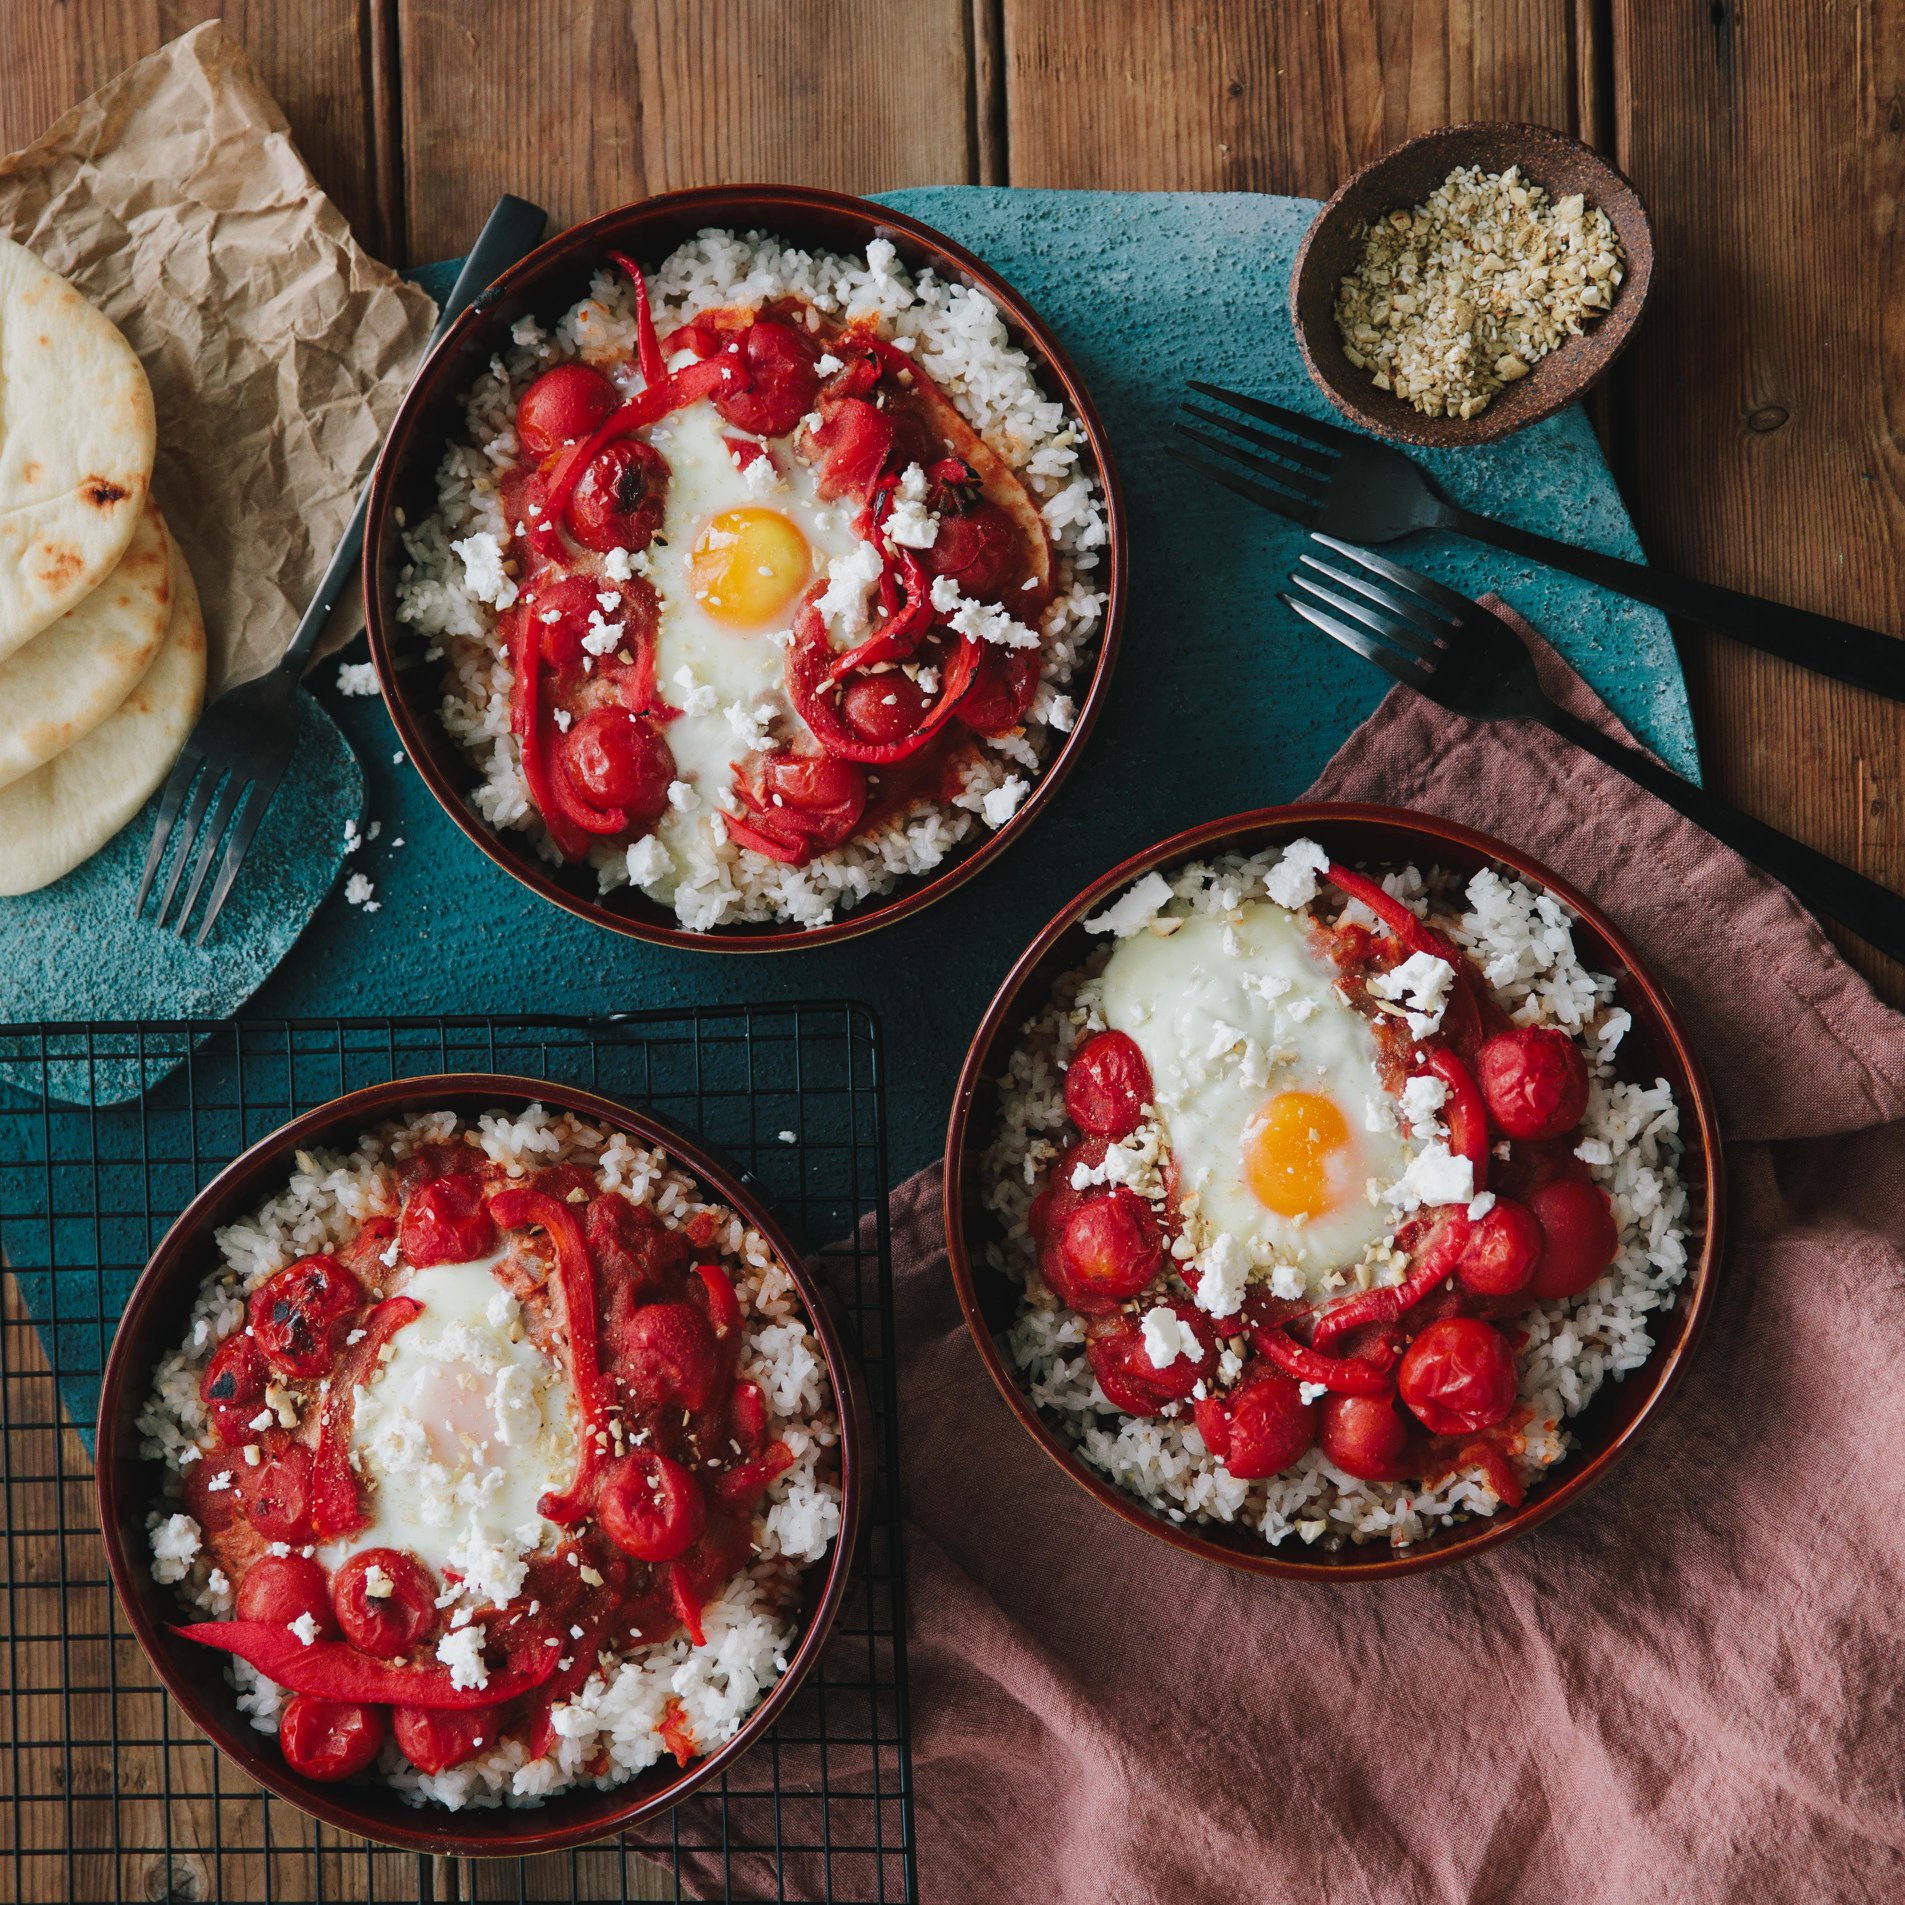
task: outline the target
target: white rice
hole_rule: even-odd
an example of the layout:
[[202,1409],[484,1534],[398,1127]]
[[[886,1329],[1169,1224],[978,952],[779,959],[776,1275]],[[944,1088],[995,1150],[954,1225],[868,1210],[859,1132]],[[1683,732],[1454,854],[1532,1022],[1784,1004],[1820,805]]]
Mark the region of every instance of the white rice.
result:
[[[904,269],[888,241],[875,240],[862,258],[807,253],[766,235],[708,229],[669,255],[650,281],[656,321],[662,335],[702,311],[796,295],[838,321],[877,315],[885,335],[907,350],[995,453],[1014,469],[1040,507],[1055,553],[1054,596],[1041,622],[1042,658],[1037,696],[1023,725],[997,737],[974,736],[974,758],[949,806],[926,798],[798,869],[773,862],[730,843],[713,809],[698,827],[671,901],[682,924],[697,931],[749,920],[826,925],[839,911],[936,866],[977,831],[1008,822],[1075,716],[1067,687],[1089,655],[1105,603],[1095,575],[1107,537],[1100,486],[1087,464],[1084,432],[1063,405],[1041,392],[1029,356],[1012,345],[994,303],[977,291]],[[441,718],[478,769],[468,802],[497,831],[524,833],[544,860],[561,862],[530,797],[509,721],[511,670],[494,637],[496,613],[473,590],[452,544],[478,534],[508,541],[498,484],[518,455],[514,418],[521,393],[535,377],[558,361],[626,362],[636,349],[633,288],[605,266],[584,298],[549,330],[524,319],[465,401],[468,441],[450,446],[438,471],[436,510],[407,531],[397,599],[400,616],[447,666]],[[603,844],[590,854],[602,893],[629,883],[628,850]],[[777,693],[777,726],[798,721]]]
[[[378,1770],[412,1804],[527,1806],[580,1783],[607,1789],[637,1775],[667,1751],[659,1729],[668,1699],[678,1700],[703,1754],[731,1738],[785,1668],[798,1637],[801,1573],[824,1557],[839,1531],[838,1422],[821,1347],[807,1327],[795,1286],[767,1240],[728,1206],[708,1203],[695,1181],[659,1150],[534,1103],[518,1113],[492,1111],[474,1122],[482,1154],[516,1176],[565,1162],[589,1166],[601,1190],[620,1192],[678,1230],[704,1210],[720,1220],[699,1258],[728,1268],[747,1324],[741,1372],[759,1384],[768,1404],[768,1438],[784,1441],[797,1460],[770,1487],[756,1516],[754,1559],[702,1613],[706,1645],[694,1646],[683,1632],[657,1645],[614,1653],[575,1698],[554,1710],[558,1739],[540,1759],[510,1741],[440,1775],[420,1774],[390,1743]],[[247,1295],[287,1264],[308,1253],[345,1250],[364,1219],[399,1209],[398,1170],[406,1158],[465,1129],[444,1110],[366,1132],[350,1153],[298,1152],[287,1189],[215,1236],[223,1263],[205,1278],[191,1314],[184,1343],[161,1360],[138,1420],[142,1454],[167,1465],[169,1499],[148,1517],[153,1573],[205,1617],[232,1615],[233,1587],[200,1543],[200,1528],[176,1506],[186,1467],[215,1441],[198,1390],[205,1366],[225,1338],[244,1325]],[[275,1734],[287,1693],[233,1656],[226,1663],[239,1708],[259,1731]]]
[[[1460,892],[1449,876],[1408,867],[1384,875],[1383,886],[1425,915],[1468,952],[1517,1024],[1553,1026],[1573,1036],[1588,1059],[1591,1085],[1577,1153],[1610,1199],[1620,1239],[1610,1270],[1577,1298],[1534,1302],[1516,1321],[1528,1338],[1519,1355],[1520,1397],[1533,1413],[1517,1466],[1526,1485],[1560,1462],[1573,1443],[1566,1425],[1605,1384],[1643,1366],[1652,1350],[1651,1316],[1670,1306],[1687,1267],[1688,1197],[1681,1173],[1678,1112],[1666,1079],[1638,1083],[1617,1074],[1616,1055],[1630,1023],[1610,977],[1585,970],[1575,954],[1569,913],[1551,896],[1484,868]],[[1084,1320],[1062,1306],[1040,1277],[1025,1219],[1046,1166],[1073,1138],[1063,1103],[1064,1072],[1074,1047],[1099,1028],[1094,987],[1110,950],[1060,981],[1049,1004],[1026,1024],[1001,1086],[1001,1125],[984,1159],[985,1202],[1004,1227],[987,1260],[1026,1287],[1026,1302],[1006,1341],[1032,1400],[1089,1464],[1173,1521],[1245,1524],[1274,1546],[1291,1537],[1327,1548],[1379,1539],[1401,1548],[1460,1518],[1493,1514],[1500,1501],[1476,1471],[1459,1472],[1430,1489],[1350,1478],[1314,1447],[1287,1470],[1266,1480],[1241,1482],[1207,1451],[1186,1404],[1161,1417],[1135,1418],[1116,1410],[1099,1388],[1085,1352]],[[1104,912],[1105,930],[1141,930],[1162,906],[1225,917],[1255,898],[1303,905],[1317,889],[1299,846],[1287,859],[1277,851],[1192,864],[1167,879],[1152,875]],[[1373,927],[1372,915],[1352,903],[1342,916]]]

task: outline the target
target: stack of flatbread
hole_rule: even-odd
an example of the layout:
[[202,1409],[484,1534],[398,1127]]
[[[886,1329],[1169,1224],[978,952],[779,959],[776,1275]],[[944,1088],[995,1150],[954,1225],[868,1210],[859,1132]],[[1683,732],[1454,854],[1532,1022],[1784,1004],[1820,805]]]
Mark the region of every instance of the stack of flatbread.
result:
[[0,238],[0,894],[15,895],[47,885],[90,856],[135,816],[166,775],[198,716],[206,678],[206,633],[190,573],[149,492],[155,447],[154,404],[145,371],[119,330],[75,289],[18,244]]

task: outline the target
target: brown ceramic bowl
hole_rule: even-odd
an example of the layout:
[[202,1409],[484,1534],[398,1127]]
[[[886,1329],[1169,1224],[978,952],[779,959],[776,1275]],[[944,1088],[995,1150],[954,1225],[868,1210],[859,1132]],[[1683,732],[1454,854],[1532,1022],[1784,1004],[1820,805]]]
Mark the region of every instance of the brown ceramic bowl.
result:
[[[1349,419],[1378,436],[1420,447],[1453,448],[1494,441],[1555,412],[1580,396],[1607,370],[1638,324],[1653,274],[1653,242],[1647,210],[1632,185],[1618,169],[1585,145],[1547,127],[1483,121],[1434,131],[1404,143],[1351,176],[1318,212],[1296,254],[1290,292],[1293,325],[1306,365],[1321,390]],[[1378,388],[1346,358],[1333,315],[1339,284],[1361,258],[1364,226],[1390,211],[1418,206],[1458,166],[1476,166],[1494,174],[1516,165],[1555,199],[1577,191],[1608,215],[1626,257],[1626,275],[1608,313],[1556,348],[1472,419],[1424,416],[1400,398]]]
[[[1186,1552],[1245,1572],[1311,1581],[1375,1581],[1436,1567],[1480,1553],[1529,1530],[1578,1498],[1625,1453],[1680,1379],[1711,1305],[1717,1272],[1723,1204],[1719,1127],[1711,1090],[1676,1012],[1623,936],[1589,900],[1537,863],[1497,840],[1436,817],[1381,806],[1321,803],[1258,810],[1205,824],[1152,847],[1104,875],[1063,909],[1013,967],[985,1014],[959,1080],[948,1136],[944,1194],[950,1261],[959,1300],[978,1351],[1006,1403],[1039,1445],[1066,1474],[1126,1522]],[[1550,891],[1574,914],[1576,944],[1587,967],[1612,975],[1635,1024],[1622,1048],[1652,1076],[1667,1078],[1680,1108],[1691,1209],[1689,1270],[1672,1309],[1655,1321],[1656,1346],[1645,1366],[1606,1388],[1569,1425],[1578,1445],[1520,1508],[1450,1526],[1405,1550],[1351,1547],[1335,1553],[1286,1553],[1247,1529],[1170,1521],[1083,1463],[1029,1399],[1001,1339],[1020,1307],[1020,1287],[987,1260],[1000,1228],[983,1203],[982,1156],[997,1126],[999,1081],[1023,1023],[1044,1005],[1056,980],[1105,944],[1082,929],[1082,920],[1147,872],[1229,852],[1249,853],[1310,836],[1349,865],[1437,864],[1467,876],[1487,864]]]
[[[922,909],[977,874],[1032,825],[1085,746],[1105,694],[1123,615],[1126,569],[1123,503],[1106,435],[1092,401],[1053,334],[1023,298],[972,254],[916,219],[862,199],[803,186],[708,186],[664,194],[600,215],[557,236],[508,270],[456,323],[428,360],[399,410],[371,481],[364,558],[366,620],[379,680],[405,750],[452,821],[497,865],[556,905],[610,930],[660,944],[711,951],[754,952],[820,946],[889,925]],[[447,443],[462,434],[461,398],[522,315],[553,319],[579,300],[610,249],[624,252],[651,269],[679,244],[709,226],[768,231],[816,250],[856,253],[877,237],[891,241],[904,265],[982,290],[996,305],[1012,341],[1026,351],[1046,392],[1066,403],[1086,434],[1089,467],[1103,489],[1108,538],[1096,576],[1108,599],[1088,675],[1072,684],[1078,710],[1074,730],[1060,738],[1021,807],[1003,827],[969,843],[937,867],[813,930],[789,923],[741,924],[696,933],[682,927],[673,913],[628,888],[598,896],[593,869],[553,869],[519,833],[501,834],[472,812],[465,795],[477,778],[467,756],[443,728],[437,711],[440,664],[428,663],[396,614],[395,580],[404,558],[398,512],[415,524],[433,507],[436,470]]]
[[[863,1392],[816,1282],[783,1229],[727,1169],[669,1128],[598,1094],[547,1081],[502,1075],[457,1073],[402,1079],[356,1091],[301,1115],[239,1156],[205,1187],[171,1227],[138,1280],[114,1336],[102,1383],[96,1456],[98,1508],[112,1578],[133,1633],[164,1684],[200,1729],[262,1787],[341,1830],[391,1846],[442,1856],[523,1856],[561,1850],[610,1835],[670,1809],[732,1765],[775,1721],[818,1658],[845,1596],[868,1486]],[[417,1111],[446,1107],[465,1115],[535,1100],[657,1146],[766,1237],[792,1276],[826,1360],[840,1419],[841,1530],[827,1559],[810,1570],[802,1630],[786,1670],[731,1740],[684,1770],[665,1764],[609,1791],[575,1788],[529,1809],[411,1807],[373,1776],[340,1783],[315,1782],[290,1769],[272,1737],[254,1729],[237,1710],[221,1654],[174,1638],[169,1626],[189,1617],[175,1595],[151,1576],[145,1517],[164,1490],[165,1469],[141,1455],[136,1420],[160,1357],[179,1343],[203,1277],[218,1259],[212,1233],[283,1187],[294,1151],[316,1145],[350,1146],[368,1126]]]

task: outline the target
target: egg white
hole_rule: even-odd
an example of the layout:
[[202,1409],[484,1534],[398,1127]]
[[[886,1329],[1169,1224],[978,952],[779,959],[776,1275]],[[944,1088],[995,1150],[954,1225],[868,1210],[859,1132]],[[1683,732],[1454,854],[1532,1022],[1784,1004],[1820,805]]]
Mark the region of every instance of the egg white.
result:
[[332,1568],[360,1548],[391,1547],[411,1551],[437,1572],[453,1569],[470,1582],[474,1599],[489,1599],[516,1577],[522,1555],[554,1540],[559,1531],[537,1513],[540,1496],[569,1484],[577,1462],[577,1412],[568,1374],[530,1341],[521,1327],[516,1301],[493,1274],[502,1254],[476,1262],[439,1265],[412,1272],[396,1291],[421,1303],[423,1312],[393,1335],[387,1356],[355,1399],[351,1454],[373,1518],[369,1526],[321,1554]]
[[772,509],[791,520],[808,542],[812,581],[824,578],[831,560],[853,551],[853,503],[822,503],[815,494],[815,473],[780,440],[766,446],[778,474],[774,486],[756,487],[738,468],[723,438],[740,434],[706,401],[665,418],[648,436],[672,467],[663,525],[648,553],[648,572],[660,599],[657,678],[662,698],[685,711],[665,727],[678,778],[692,788],[696,801],[684,811],[671,808],[654,831],[673,864],[644,885],[657,899],[671,899],[682,857],[732,781],[732,767],[755,750],[753,743],[726,711],[770,708],[785,717],[783,633],[790,628],[801,596],[797,594],[776,626],[745,632],[714,621],[696,600],[689,564],[696,541],[712,517],[740,508]]
[[[1195,1192],[1197,1214],[1212,1230],[1229,1233],[1249,1248],[1254,1260],[1295,1264],[1310,1277],[1357,1262],[1394,1222],[1378,1193],[1406,1168],[1406,1146],[1395,1125],[1393,1100],[1383,1087],[1372,1028],[1335,990],[1336,970],[1310,950],[1302,923],[1280,905],[1248,904],[1232,923],[1197,913],[1167,937],[1143,930],[1119,942],[1101,978],[1105,1022],[1136,1041],[1152,1073],[1158,1119],[1179,1170],[1180,1197]],[[1267,1103],[1283,1091],[1306,1091],[1332,1099],[1343,1116],[1350,1138],[1332,1173],[1347,1188],[1331,1208],[1301,1221],[1270,1210],[1253,1193],[1245,1172],[1247,1134]]]

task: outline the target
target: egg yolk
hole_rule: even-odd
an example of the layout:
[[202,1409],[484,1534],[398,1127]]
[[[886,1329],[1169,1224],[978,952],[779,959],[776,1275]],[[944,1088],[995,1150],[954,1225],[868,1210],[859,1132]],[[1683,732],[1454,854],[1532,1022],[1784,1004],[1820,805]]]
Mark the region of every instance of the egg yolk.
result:
[[1287,1218],[1313,1218],[1334,1207],[1340,1190],[1333,1180],[1332,1166],[1353,1144],[1349,1127],[1339,1107],[1325,1095],[1301,1091],[1285,1091],[1272,1098],[1246,1130],[1244,1142],[1244,1174],[1251,1191],[1268,1210]]
[[800,529],[784,514],[761,507],[745,507],[721,512],[708,520],[690,551],[688,567],[695,601],[712,621],[735,630],[748,631],[779,624],[812,575],[810,547]]

